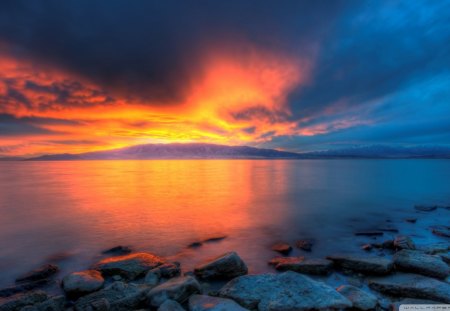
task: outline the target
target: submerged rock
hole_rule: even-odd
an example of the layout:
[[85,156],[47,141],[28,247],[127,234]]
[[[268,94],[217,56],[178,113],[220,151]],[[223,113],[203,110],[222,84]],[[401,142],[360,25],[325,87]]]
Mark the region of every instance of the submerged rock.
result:
[[335,265],[342,267],[342,268],[350,270],[367,274],[387,274],[391,272],[393,267],[393,262],[390,260],[385,258],[372,256],[367,256],[356,254],[337,254],[335,255],[327,256],[327,258],[333,261]]
[[33,305],[44,301],[48,299],[48,295],[42,291],[36,291],[23,294],[19,294],[6,298],[0,299],[0,311],[17,311],[28,305]]
[[396,269],[412,273],[416,273],[428,276],[444,279],[447,277],[450,272],[449,266],[442,260],[440,256],[434,255],[430,255],[423,253],[419,251],[407,250],[403,250],[398,252],[394,255],[394,262]]
[[185,309],[177,302],[173,300],[169,299],[162,303],[158,309],[158,311],[185,311]]
[[182,303],[187,300],[190,295],[202,292],[201,291],[201,286],[194,277],[188,276],[181,277],[177,277],[170,280],[157,286],[149,291],[146,297],[148,305],[154,307],[158,307],[164,303],[165,301],[170,299]]
[[128,284],[121,282],[114,282],[109,286],[99,291],[83,296],[76,301],[74,307],[75,311],[105,310],[127,310],[134,309],[144,302],[145,294],[150,290],[146,287],[140,287],[133,283]]
[[131,248],[127,246],[122,246],[120,245],[103,251],[102,254],[115,255],[124,255],[128,254],[132,252],[132,250]]
[[219,296],[232,299],[238,302],[242,306],[252,310],[267,311],[292,310],[300,311],[305,310],[331,310],[351,307],[351,302],[332,288],[323,283],[315,281],[306,276],[293,272],[289,271],[279,274],[267,274],[242,276],[232,280],[223,287],[219,292]]
[[415,298],[435,300],[446,303],[450,303],[450,284],[431,278],[420,275],[402,273],[398,273],[390,276],[375,278],[369,280],[369,287],[372,289],[388,295],[409,298]]
[[65,292],[70,296],[75,296],[87,294],[98,290],[102,288],[104,284],[104,279],[101,274],[101,273],[95,270],[85,270],[87,271],[75,272],[70,274],[64,277],[62,283],[62,287]]
[[355,233],[356,236],[382,236],[384,233],[381,231],[360,231]]
[[7,297],[21,293],[22,293],[36,289],[47,285],[52,282],[48,279],[41,279],[43,280],[31,281],[33,282],[20,283],[6,288],[0,289],[0,297]]
[[436,210],[438,206],[436,205],[415,205],[415,207],[414,208],[419,211],[430,212]]
[[450,249],[450,242],[438,242],[436,243],[428,244],[428,243],[425,245],[420,245],[416,248],[426,253],[431,254],[445,253],[449,251]]
[[289,244],[283,243],[277,243],[273,245],[271,249],[274,251],[278,252],[284,255],[288,255],[292,250],[292,248]]
[[440,256],[444,262],[446,262],[449,266],[450,264],[450,252],[444,254],[440,254]]
[[450,237],[450,227],[446,226],[436,226],[432,227],[432,233],[439,236],[446,237]]
[[361,249],[367,251],[368,251],[372,250],[373,246],[372,244],[365,244],[361,246]]
[[236,252],[229,252],[225,254],[210,260],[203,264],[196,266],[194,270],[194,274],[198,277],[202,279],[230,279],[239,276],[244,275],[248,273],[248,269],[244,261],[240,258]]
[[205,243],[216,242],[217,242],[222,240],[228,237],[225,235],[221,236],[217,236],[208,238],[202,241]]
[[393,247],[397,250],[407,249],[408,250],[413,250],[417,248],[412,240],[412,239],[406,236],[398,236],[394,239],[393,243]]
[[310,239],[301,239],[302,240],[298,240],[296,243],[297,248],[302,249],[300,250],[308,251],[308,252],[312,251],[312,248],[314,244],[314,240]]
[[192,311],[247,311],[249,310],[244,308],[234,301],[230,299],[224,298],[215,297],[203,295],[194,295],[189,298],[189,310]]
[[411,223],[416,223],[417,222],[417,218],[406,218],[405,221]]
[[21,276],[16,279],[16,283],[32,282],[50,278],[54,275],[59,272],[59,267],[55,265],[51,264],[47,264],[37,269],[31,271]]
[[352,308],[359,310],[374,310],[378,303],[377,297],[370,293],[364,291],[356,287],[349,285],[344,285],[337,288],[337,291],[348,299],[352,302]]
[[93,265],[92,269],[100,271],[102,274],[107,276],[118,275],[128,279],[134,279],[142,275],[146,272],[165,263],[163,259],[155,255],[148,253],[135,253],[132,254],[108,258],[104,259]]
[[328,274],[331,270],[333,265],[332,261],[325,259],[318,259],[310,258],[306,259],[303,257],[278,257],[271,260],[268,264],[275,266],[275,269],[282,271],[292,271],[306,274],[323,275]]

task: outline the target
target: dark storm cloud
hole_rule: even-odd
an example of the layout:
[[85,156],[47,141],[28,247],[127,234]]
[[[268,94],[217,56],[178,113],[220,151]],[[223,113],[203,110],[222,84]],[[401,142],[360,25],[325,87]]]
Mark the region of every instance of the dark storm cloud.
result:
[[243,39],[266,49],[286,50],[295,54],[309,53],[312,44],[316,43],[331,27],[335,18],[344,9],[340,1],[216,1],[183,1],[179,0],[159,1],[82,1],[76,0],[62,1],[12,0],[0,2],[0,40],[13,45],[16,51],[64,67],[93,79],[106,86],[110,86],[130,94],[134,92],[145,97],[171,98],[181,95],[193,72],[201,70],[198,66],[204,49],[225,44],[229,46]]
[[31,117],[25,117],[21,118],[8,114],[0,114],[0,136],[14,136],[47,134],[56,134],[60,132],[58,132],[46,129],[44,126],[49,125],[78,125],[79,123],[75,121],[64,120],[60,119],[47,118]]

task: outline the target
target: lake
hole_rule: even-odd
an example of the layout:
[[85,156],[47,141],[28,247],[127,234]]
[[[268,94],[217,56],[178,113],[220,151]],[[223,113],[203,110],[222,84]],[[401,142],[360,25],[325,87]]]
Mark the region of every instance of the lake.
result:
[[[334,251],[358,249],[368,237],[354,237],[354,231],[374,229],[389,222],[394,223],[405,234],[413,233],[417,241],[426,243],[443,238],[432,236],[425,226],[435,224],[449,224],[449,211],[443,210],[421,215],[414,211],[414,204],[450,204],[450,160],[151,160],[144,161],[0,162],[0,286],[11,284],[16,276],[50,260],[57,260],[63,271],[61,275],[74,270],[84,269],[101,256],[101,251],[117,245],[127,245],[136,250],[148,251],[180,261],[184,270],[189,271],[196,263],[229,250],[236,250],[249,266],[251,272],[270,271],[267,261],[276,255],[270,248],[273,243],[280,241],[293,243],[300,238],[312,238],[316,241],[311,256],[324,256]],[[220,236],[227,236],[223,240],[204,244],[198,248],[187,248],[190,243]],[[419,217],[418,224],[409,224],[402,220],[408,217]],[[301,254],[301,250],[295,250],[293,255]],[[385,239],[394,233],[386,233]]]

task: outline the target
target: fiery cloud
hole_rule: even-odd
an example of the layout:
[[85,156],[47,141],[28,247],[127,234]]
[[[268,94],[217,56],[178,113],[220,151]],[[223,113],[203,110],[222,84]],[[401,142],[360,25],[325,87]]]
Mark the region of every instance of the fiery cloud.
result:
[[[39,65],[34,61],[3,55],[0,59],[0,113],[10,117],[4,126],[0,141],[7,154],[35,154],[55,152],[83,152],[143,143],[166,142],[210,142],[232,144],[239,144],[264,142],[275,136],[295,134],[298,130],[296,122],[290,120],[291,112],[287,102],[287,97],[291,91],[307,81],[310,68],[310,63],[289,56],[247,48],[243,52],[234,53],[223,51],[206,53],[198,69],[186,83],[185,96],[177,102],[164,103],[125,96],[112,92],[93,82],[69,72],[50,67]],[[15,135],[8,135],[8,124],[21,126],[22,131],[16,131]]]

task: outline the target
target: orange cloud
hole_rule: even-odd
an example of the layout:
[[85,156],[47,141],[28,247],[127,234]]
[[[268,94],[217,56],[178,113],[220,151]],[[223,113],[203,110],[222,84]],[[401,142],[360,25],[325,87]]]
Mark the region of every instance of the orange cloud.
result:
[[[0,134],[0,145],[8,147],[6,154],[33,154],[90,151],[144,143],[161,142],[186,142],[190,141],[235,144],[252,144],[266,141],[278,135],[293,135],[298,132],[297,123],[289,120],[291,114],[286,98],[292,90],[307,81],[310,67],[308,62],[287,56],[248,48],[242,53],[211,52],[205,53],[204,62],[198,66],[198,72],[193,72],[191,80],[186,82],[187,90],[185,98],[170,104],[149,102],[136,98],[131,100],[112,93],[85,78],[54,68],[39,66],[34,62],[4,55],[0,57],[0,113],[16,116],[18,122],[30,122],[30,118],[45,119],[32,126],[48,132],[24,133],[17,135]],[[69,121],[52,123],[51,119]]]

